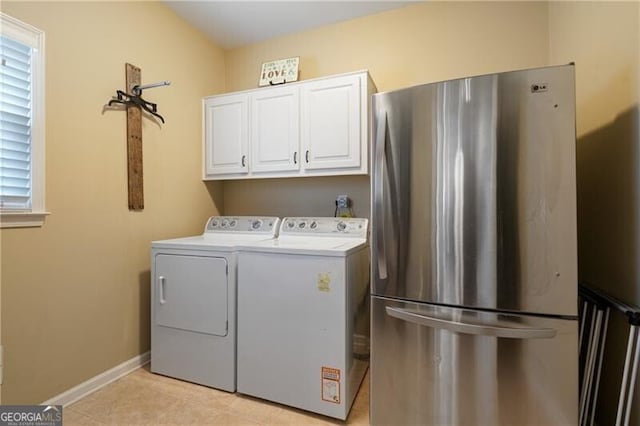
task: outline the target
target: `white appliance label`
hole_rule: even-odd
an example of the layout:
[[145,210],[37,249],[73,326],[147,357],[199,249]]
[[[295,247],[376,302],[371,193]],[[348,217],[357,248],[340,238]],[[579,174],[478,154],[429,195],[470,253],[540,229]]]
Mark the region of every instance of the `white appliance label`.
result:
[[327,367],[322,367],[321,378],[322,376],[322,400],[338,404],[340,404],[340,371],[341,370]]

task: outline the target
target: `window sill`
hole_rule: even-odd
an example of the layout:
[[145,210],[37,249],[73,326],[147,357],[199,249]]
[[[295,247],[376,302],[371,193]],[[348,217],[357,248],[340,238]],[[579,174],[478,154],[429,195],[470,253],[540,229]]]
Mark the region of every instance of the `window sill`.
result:
[[2,212],[0,215],[0,228],[11,228],[34,227],[39,227],[43,225],[46,216],[50,214],[49,212]]

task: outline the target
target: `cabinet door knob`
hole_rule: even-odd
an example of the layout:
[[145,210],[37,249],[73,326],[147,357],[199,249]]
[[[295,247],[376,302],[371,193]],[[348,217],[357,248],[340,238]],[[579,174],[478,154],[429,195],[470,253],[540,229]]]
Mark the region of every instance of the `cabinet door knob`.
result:
[[241,161],[242,168],[243,167],[245,167],[246,163],[246,155],[243,155]]
[[305,157],[306,163],[309,163],[309,150],[306,150]]
[[297,164],[297,152],[294,152],[293,158],[294,164]]

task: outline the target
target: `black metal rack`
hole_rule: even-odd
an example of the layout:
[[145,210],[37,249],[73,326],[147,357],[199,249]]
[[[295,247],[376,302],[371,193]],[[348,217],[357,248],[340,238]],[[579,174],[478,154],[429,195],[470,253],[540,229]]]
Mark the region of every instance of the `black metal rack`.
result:
[[579,352],[580,364],[582,373],[580,399],[580,425],[594,425],[595,414],[603,362],[603,358],[611,309],[615,309],[627,317],[629,325],[629,334],[627,342],[625,361],[620,390],[615,426],[628,425],[640,358],[640,308],[623,302],[601,290],[584,283],[580,283],[579,288],[579,294],[581,303]]

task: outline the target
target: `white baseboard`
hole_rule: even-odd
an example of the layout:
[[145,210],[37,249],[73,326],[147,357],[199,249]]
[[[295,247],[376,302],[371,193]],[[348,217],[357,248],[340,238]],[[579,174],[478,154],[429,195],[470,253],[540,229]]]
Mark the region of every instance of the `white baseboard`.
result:
[[98,390],[112,382],[147,364],[150,360],[150,352],[148,351],[139,355],[80,384],[40,404],[45,405],[58,405],[67,406],[92,393]]

